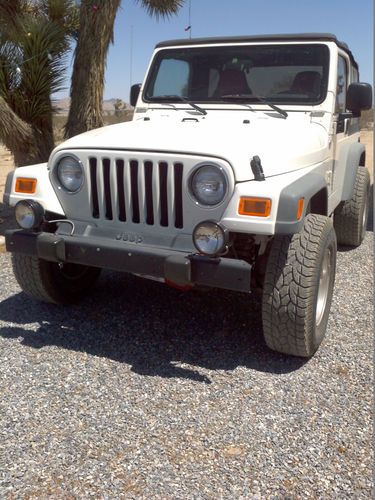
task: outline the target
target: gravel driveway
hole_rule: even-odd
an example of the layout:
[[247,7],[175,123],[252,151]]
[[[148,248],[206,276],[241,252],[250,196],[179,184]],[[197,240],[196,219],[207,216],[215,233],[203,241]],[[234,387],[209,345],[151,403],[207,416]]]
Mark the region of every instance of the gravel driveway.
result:
[[372,498],[371,468],[372,352],[373,233],[369,231],[360,249],[339,252],[335,293],[326,341],[313,359],[307,362],[281,356],[266,349],[260,333],[260,303],[250,297],[225,292],[182,294],[161,284],[105,272],[91,297],[79,305],[66,308],[33,302],[21,293],[12,275],[9,256],[0,253],[0,349],[1,355],[0,498],[15,498],[229,498]]

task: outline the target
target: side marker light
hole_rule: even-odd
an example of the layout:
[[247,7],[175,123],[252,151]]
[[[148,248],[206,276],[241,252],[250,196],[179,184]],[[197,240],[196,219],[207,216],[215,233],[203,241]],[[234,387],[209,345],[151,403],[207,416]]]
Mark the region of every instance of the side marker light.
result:
[[252,216],[263,217],[267,217],[270,215],[272,202],[271,199],[266,198],[248,197],[241,197],[240,199],[238,211],[240,215]]

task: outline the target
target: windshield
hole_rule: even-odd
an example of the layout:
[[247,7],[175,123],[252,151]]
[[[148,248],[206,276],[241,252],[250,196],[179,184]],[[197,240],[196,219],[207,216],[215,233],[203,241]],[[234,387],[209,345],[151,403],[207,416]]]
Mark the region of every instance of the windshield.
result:
[[255,104],[260,97],[279,104],[319,104],[325,99],[327,88],[329,56],[328,47],[322,44],[280,44],[276,45],[201,47],[196,47],[160,50],[156,55],[144,90],[143,97],[145,101],[158,101],[157,97],[169,95],[180,96],[195,102],[213,103],[228,102],[223,96],[234,95],[246,95],[248,103],[252,101],[251,94]]

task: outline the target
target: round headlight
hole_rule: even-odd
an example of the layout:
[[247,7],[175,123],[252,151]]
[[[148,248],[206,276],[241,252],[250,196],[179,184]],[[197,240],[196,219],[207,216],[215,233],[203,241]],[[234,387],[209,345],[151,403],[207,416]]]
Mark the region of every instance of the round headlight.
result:
[[191,181],[191,189],[194,196],[200,204],[211,206],[218,205],[225,197],[227,190],[227,181],[224,174],[220,168],[212,165],[206,165],[199,168],[193,175]]
[[213,221],[205,221],[198,224],[193,231],[193,242],[198,251],[199,252],[206,255],[217,255],[223,253],[227,244],[227,231],[217,223]]
[[71,156],[65,156],[58,162],[57,169],[57,176],[59,181],[64,188],[68,191],[73,193],[79,191],[82,186],[83,182],[83,170],[80,162],[75,158]]
[[31,229],[39,227],[43,220],[44,214],[44,210],[42,206],[38,203],[32,200],[20,200],[15,206],[15,217],[18,224],[22,229]]

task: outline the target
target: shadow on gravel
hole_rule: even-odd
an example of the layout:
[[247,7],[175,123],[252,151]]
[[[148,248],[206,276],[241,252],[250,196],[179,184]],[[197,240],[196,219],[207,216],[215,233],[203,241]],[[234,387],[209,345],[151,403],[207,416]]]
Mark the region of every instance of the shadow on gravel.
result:
[[[106,272],[102,277],[92,295],[78,305],[64,307],[45,304],[31,300],[21,293],[0,302],[0,320],[15,325],[0,328],[0,335],[5,338],[22,338],[22,343],[36,349],[51,346],[82,352],[131,365],[131,369],[136,373],[151,376],[186,378],[209,384],[211,380],[198,372],[199,367],[214,370],[232,370],[239,366],[244,366],[258,371],[282,374],[291,372],[303,366],[306,360],[288,357],[272,352],[265,346],[261,333],[261,305],[257,297],[218,291],[208,293],[198,292],[181,293],[162,284],[124,275]],[[30,329],[29,324],[38,324],[36,331]],[[198,369],[175,365],[191,364]]]

